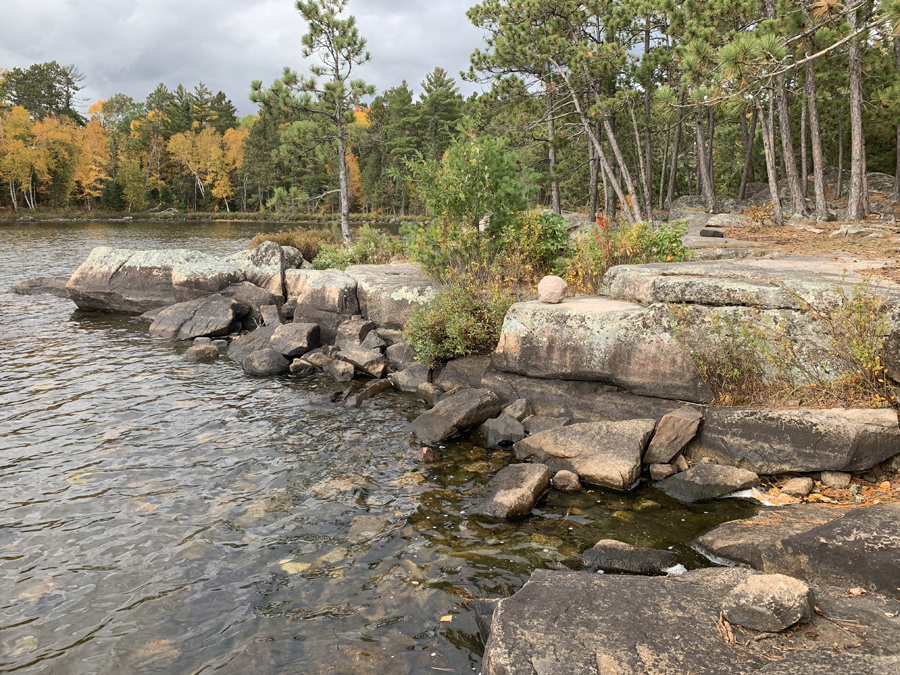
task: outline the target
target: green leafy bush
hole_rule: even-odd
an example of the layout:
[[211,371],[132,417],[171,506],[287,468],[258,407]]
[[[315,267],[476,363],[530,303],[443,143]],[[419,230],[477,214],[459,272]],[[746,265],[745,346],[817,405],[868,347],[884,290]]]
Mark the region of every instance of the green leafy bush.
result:
[[575,292],[596,293],[607,270],[615,265],[686,261],[691,258],[691,250],[682,243],[682,236],[688,230],[685,220],[665,223],[658,227],[645,223],[613,227],[602,215],[593,227],[580,239],[574,243],[570,255],[561,266],[561,274]]
[[325,244],[321,246],[318,255],[313,261],[313,269],[346,269],[349,265],[364,264],[386,264],[390,262],[396,257],[404,254],[405,250],[402,242],[388,233],[365,224],[356,234],[353,242],[348,246],[341,244]]
[[517,299],[514,293],[496,286],[487,289],[477,280],[470,278],[443,287],[429,304],[417,310],[412,316],[406,332],[409,343],[416,349],[420,360],[431,366],[444,360],[477,354],[488,354],[494,350],[499,340],[504,319],[509,308]]

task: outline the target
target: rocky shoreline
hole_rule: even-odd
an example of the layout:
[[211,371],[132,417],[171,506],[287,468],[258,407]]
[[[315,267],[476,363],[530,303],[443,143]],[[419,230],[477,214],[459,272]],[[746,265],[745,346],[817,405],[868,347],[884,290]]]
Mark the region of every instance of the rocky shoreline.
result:
[[[612,268],[605,278],[604,297],[565,297],[557,291],[511,308],[494,355],[455,360],[433,370],[419,362],[402,334],[413,310],[433,297],[436,287],[415,265],[354,266],[344,270],[313,271],[297,250],[268,243],[221,260],[192,250],[140,251],[97,248],[69,280],[34,279],[12,289],[19,293],[47,293],[70,298],[82,309],[139,314],[153,336],[193,342],[184,358],[212,362],[224,353],[252,377],[325,372],[341,385],[331,399],[355,407],[391,388],[419,395],[431,408],[409,426],[421,462],[440,458],[440,444],[465,432],[487,447],[512,446],[517,462],[500,470],[488,484],[480,511],[485,517],[513,519],[527,516],[549,490],[579,490],[592,484],[626,492],[647,474],[668,495],[691,504],[751,490],[773,475],[790,474],[797,480],[784,494],[808,495],[822,485],[848,485],[853,475],[900,470],[900,426],[894,409],[743,409],[710,407],[711,394],[677,340],[667,303],[680,303],[690,312],[686,339],[701,344],[715,318],[762,312],[790,326],[799,349],[816,340],[818,326],[799,304],[834,302],[836,290],[850,287],[879,262],[806,256],[748,258]],[[619,573],[613,576],[540,569],[514,597],[479,605],[486,628],[484,673],[804,673],[821,666],[835,673],[892,671],[900,662],[900,503],[841,509],[831,504],[802,504],[764,510],[753,518],[723,525],[693,541],[694,548],[727,569],[697,570],[677,577],[678,561],[669,554],[607,540],[584,553],[583,569]],[[878,289],[890,304],[900,300],[900,287],[888,283]]]

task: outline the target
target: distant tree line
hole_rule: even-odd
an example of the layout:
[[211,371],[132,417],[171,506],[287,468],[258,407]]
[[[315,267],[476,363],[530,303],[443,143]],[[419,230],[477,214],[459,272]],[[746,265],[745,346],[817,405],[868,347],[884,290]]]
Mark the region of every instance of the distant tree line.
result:
[[[465,79],[483,84],[484,92],[464,99],[453,77],[439,67],[426,75],[417,98],[406,81],[379,94],[355,75],[370,56],[345,0],[312,0],[296,4],[308,30],[303,40],[305,55],[315,60],[308,76],[289,69],[269,87],[255,81],[250,96],[259,106],[258,113],[239,120],[231,101],[199,84],[192,90],[160,86],[141,103],[119,93],[79,114],[77,103],[84,76],[74,67],[48,63],[2,72],[0,85],[0,178],[6,186],[0,201],[5,208],[68,207],[146,209],[325,211],[340,215],[348,236],[350,211],[396,215],[424,212],[425,202],[415,179],[420,165],[439,161],[452,144],[475,138],[498,140],[517,164],[530,204],[643,221],[682,195],[696,195],[710,211],[724,195],[742,198],[766,189],[777,222],[790,213],[826,219],[835,202],[845,200],[850,219],[862,218],[870,209],[868,178],[873,171],[897,174],[900,140],[900,41],[896,34],[900,0],[615,0],[484,0],[467,12],[472,23],[486,32],[486,45],[473,54]],[[900,181],[894,181],[893,198],[900,198]]]

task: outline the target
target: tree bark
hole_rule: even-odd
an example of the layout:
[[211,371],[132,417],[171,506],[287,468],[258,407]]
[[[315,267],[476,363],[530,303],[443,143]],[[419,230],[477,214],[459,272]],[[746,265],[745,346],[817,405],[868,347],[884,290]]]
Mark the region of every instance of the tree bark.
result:
[[558,178],[556,173],[557,159],[557,153],[555,143],[556,134],[555,131],[555,117],[553,109],[553,98],[548,85],[546,97],[547,126],[548,146],[548,157],[551,185],[551,206],[554,213],[560,215],[562,211],[561,207],[560,190]]
[[699,178],[701,193],[706,203],[707,210],[710,214],[715,212],[715,195],[710,173],[710,169],[708,161],[708,153],[706,149],[706,142],[704,136],[702,116],[701,111],[698,109],[695,114],[696,152],[698,162]]
[[352,234],[350,228],[350,199],[348,173],[348,168],[345,151],[345,145],[343,134],[339,132],[337,139],[339,158],[340,205],[341,213],[341,231],[345,244],[350,244],[352,241]]
[[[896,152],[895,179],[892,197],[895,201],[900,200],[900,124],[898,124],[896,130]],[[900,37],[895,37],[893,40],[895,63],[895,70],[900,73]]]
[[637,155],[643,188],[643,196],[644,212],[648,214],[648,218],[652,219],[652,200],[650,188],[650,180],[644,158],[641,151],[639,132],[633,105],[628,105],[634,132],[635,142],[635,155]]
[[804,194],[797,169],[796,160],[792,140],[790,120],[787,99],[787,92],[783,75],[777,77],[777,99],[782,149],[782,154],[787,173],[786,175],[792,201],[792,213],[806,216],[806,210]]
[[[639,206],[640,200],[640,196],[635,189],[631,174],[627,166],[611,125],[608,118],[603,118],[603,125],[612,150],[618,166],[625,181],[631,200],[630,206],[636,222],[641,222],[643,219]],[[627,202],[623,201],[623,210]]]
[[715,113],[714,109],[711,105],[708,110],[708,131],[707,142],[708,152],[707,163],[710,183],[713,195],[715,195],[716,189],[714,159],[714,152],[713,148],[715,131]]
[[842,117],[838,117],[838,171],[837,194],[837,198],[841,198],[843,195],[843,160],[844,156],[843,131]]
[[829,216],[825,192],[824,169],[824,157],[819,116],[818,112],[815,68],[814,61],[806,63],[806,79],[805,86],[809,115],[809,124],[810,130],[813,168],[815,207],[817,221],[824,222],[828,220]]
[[803,197],[806,199],[808,195],[808,167],[807,144],[807,106],[801,106],[800,134],[801,152],[801,164],[800,177]]
[[590,185],[588,211],[589,220],[593,223],[596,219],[596,215],[599,208],[599,196],[600,166],[596,151],[592,143],[588,140],[590,177]]
[[[856,221],[866,216],[863,208],[864,168],[864,145],[862,123],[862,63],[858,38],[850,42],[849,47],[850,118],[851,122],[851,172],[847,211],[847,220]],[[855,11],[850,11],[849,15],[850,29],[852,33],[857,27],[857,16]]]
[[783,225],[783,216],[777,182],[777,173],[774,125],[774,102],[770,91],[768,111],[767,115],[761,100],[755,97],[755,102],[758,109],[767,168],[767,175],[773,206],[773,217],[777,225]]
[[686,93],[682,87],[679,97],[679,105],[674,137],[672,155],[672,161],[669,179],[668,189],[665,204],[665,208],[669,208],[674,198],[678,168],[678,160],[681,149],[681,141],[683,129],[683,118],[681,113]]
[[747,126],[746,116],[743,112],[741,115],[741,128],[743,140],[744,154],[744,163],[739,191],[738,192],[738,199],[742,200],[746,198],[746,188],[748,183],[752,178],[752,154],[755,141],[757,120],[759,112],[755,107],[752,112],[750,128],[748,133]]
[[[651,92],[650,81],[648,77],[648,81],[644,87],[644,122],[645,126],[644,131],[644,150],[646,173],[645,191],[646,195],[646,207],[648,218],[652,219],[652,199],[653,191],[652,187],[653,173],[652,148],[652,138],[650,124],[652,110],[651,101]],[[648,14],[646,18],[644,37],[644,49],[645,57],[651,52],[651,35],[650,18]]]
[[664,151],[660,174],[659,188],[658,209],[664,209],[664,198],[665,178],[667,165],[669,158],[669,154],[671,130],[671,126],[668,126],[666,133]]

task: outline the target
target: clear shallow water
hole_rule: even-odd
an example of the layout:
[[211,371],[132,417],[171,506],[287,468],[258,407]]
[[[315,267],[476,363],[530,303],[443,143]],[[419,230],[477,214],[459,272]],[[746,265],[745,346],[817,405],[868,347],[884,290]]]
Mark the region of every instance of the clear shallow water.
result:
[[135,248],[187,247],[225,256],[244,247],[260,224],[48,224],[0,228],[0,672],[83,674],[91,673],[400,674],[480,671],[481,644],[467,598],[508,596],[525,582],[534,568],[573,560],[602,537],[675,549],[688,567],[705,564],[683,545],[693,536],[752,509],[738,502],[682,507],[647,485],[626,496],[598,490],[577,495],[550,494],[531,518],[512,525],[470,516],[489,477],[509,461],[510,455],[462,442],[448,446],[444,462],[423,466],[412,461],[404,426],[425,408],[415,397],[394,393],[369,401],[359,411],[326,401],[337,386],[325,378],[250,379],[228,358],[212,365],[192,365],[180,359],[187,345],[154,339],[128,317],[79,313],[70,302],[46,296],[22,297],[4,291],[29,276],[68,276],[98,244]]

